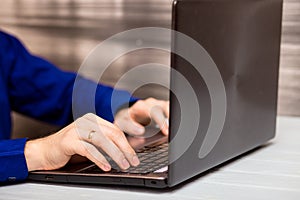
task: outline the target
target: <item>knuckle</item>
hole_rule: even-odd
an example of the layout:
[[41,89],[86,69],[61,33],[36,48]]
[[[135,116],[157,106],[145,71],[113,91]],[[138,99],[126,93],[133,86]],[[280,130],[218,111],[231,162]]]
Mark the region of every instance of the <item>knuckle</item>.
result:
[[94,115],[96,114],[90,113],[86,113],[85,116],[84,114],[82,118],[84,118],[88,119],[96,116]]
[[137,101],[134,105],[137,107],[139,107],[143,105],[144,103],[145,105],[145,100],[141,100]]
[[110,132],[110,137],[115,141],[120,141],[118,140],[123,139],[123,135],[125,137],[123,133],[124,132],[122,132],[118,130],[113,130],[113,128]]
[[81,117],[80,117],[75,120],[74,119],[74,124],[78,124],[79,123],[83,120],[83,116]]
[[153,103],[157,100],[155,98],[151,97],[150,97],[146,100],[150,103]]
[[102,127],[100,132],[99,130],[99,134],[101,141],[106,142],[109,140],[114,140],[114,130],[113,132],[112,128],[107,127]]

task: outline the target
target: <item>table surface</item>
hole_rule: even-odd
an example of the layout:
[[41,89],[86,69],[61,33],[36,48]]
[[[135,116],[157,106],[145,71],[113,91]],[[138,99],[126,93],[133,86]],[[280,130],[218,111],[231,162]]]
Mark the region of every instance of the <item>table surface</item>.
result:
[[0,199],[7,200],[19,199],[26,200],[68,199],[72,198],[72,200],[87,199],[91,200],[96,199],[128,199],[132,200],[139,199],[151,200],[158,199],[180,199],[184,200],[191,199],[244,199],[256,199],[283,199],[285,200],[300,199],[300,132],[300,118],[284,117],[278,117],[277,130],[277,136],[269,144],[218,168],[204,175],[198,177],[173,189],[165,189],[161,190],[144,188],[113,186],[101,186],[79,185],[27,183],[25,183],[0,187]]

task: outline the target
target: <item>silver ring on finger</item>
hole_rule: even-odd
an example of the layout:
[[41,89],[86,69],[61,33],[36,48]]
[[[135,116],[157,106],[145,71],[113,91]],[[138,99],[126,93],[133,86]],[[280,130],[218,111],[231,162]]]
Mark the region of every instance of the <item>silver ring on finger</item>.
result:
[[96,131],[92,130],[91,130],[88,135],[88,139],[91,143],[93,139],[93,136]]

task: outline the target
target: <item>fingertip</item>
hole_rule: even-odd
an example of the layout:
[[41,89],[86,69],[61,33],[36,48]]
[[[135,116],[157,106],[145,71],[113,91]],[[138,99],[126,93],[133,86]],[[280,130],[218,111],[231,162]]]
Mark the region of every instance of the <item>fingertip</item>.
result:
[[131,166],[130,165],[128,161],[124,158],[121,163],[122,165],[120,167],[126,170],[127,169]]
[[168,134],[169,136],[169,130],[170,129],[166,128],[162,130],[162,133],[167,136]]
[[164,135],[168,135],[169,133],[169,127],[168,120],[165,120],[165,123],[160,127],[161,131]]
[[132,165],[136,167],[137,166],[141,163],[140,162],[137,156],[135,154],[132,159]]
[[111,166],[108,164],[102,164],[104,165],[100,168],[105,171],[106,171],[106,172],[111,170]]

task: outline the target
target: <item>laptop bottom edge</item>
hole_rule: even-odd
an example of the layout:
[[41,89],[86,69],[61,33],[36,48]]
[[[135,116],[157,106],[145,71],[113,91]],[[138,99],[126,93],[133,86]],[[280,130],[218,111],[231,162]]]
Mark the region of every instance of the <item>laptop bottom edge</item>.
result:
[[71,174],[65,173],[57,174],[59,173],[53,174],[49,173],[49,174],[45,173],[33,172],[29,174],[28,179],[34,181],[53,183],[63,183],[82,184],[105,185],[117,185],[146,187],[155,188],[164,188],[168,187],[167,174],[168,173],[150,174],[146,176],[142,175],[141,176],[137,175],[132,175],[128,176],[124,175],[124,177],[120,176],[115,176],[96,174],[82,175],[84,174]]

